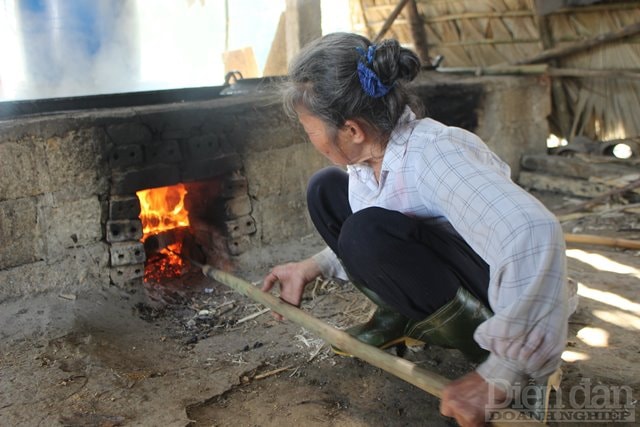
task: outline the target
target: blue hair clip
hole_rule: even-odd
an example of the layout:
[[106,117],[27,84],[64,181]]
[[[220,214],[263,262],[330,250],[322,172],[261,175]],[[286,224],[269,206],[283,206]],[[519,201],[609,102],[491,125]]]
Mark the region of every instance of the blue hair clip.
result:
[[373,44],[368,47],[367,51],[360,47],[356,47],[357,52],[363,57],[358,61],[357,68],[359,79],[364,92],[368,95],[374,98],[379,98],[385,95],[390,91],[391,87],[383,84],[378,76],[370,67],[375,56],[376,46]]

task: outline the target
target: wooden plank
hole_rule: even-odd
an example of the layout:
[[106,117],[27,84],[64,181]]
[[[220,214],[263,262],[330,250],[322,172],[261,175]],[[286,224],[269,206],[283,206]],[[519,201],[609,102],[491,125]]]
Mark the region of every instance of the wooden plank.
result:
[[567,214],[589,209],[595,205],[607,201],[611,196],[622,194],[628,191],[634,190],[640,186],[640,179],[636,179],[628,184],[621,187],[617,187],[607,191],[577,205],[561,209],[560,214]]
[[225,75],[231,71],[241,71],[243,78],[260,77],[255,56],[251,47],[246,47],[241,49],[223,52],[223,59],[225,71]]
[[593,183],[583,179],[570,178],[566,177],[556,176],[525,171],[521,171],[518,180],[518,184],[527,189],[532,189],[540,191],[550,191],[575,196],[589,198],[595,197],[607,191],[611,190],[610,186],[600,183]]

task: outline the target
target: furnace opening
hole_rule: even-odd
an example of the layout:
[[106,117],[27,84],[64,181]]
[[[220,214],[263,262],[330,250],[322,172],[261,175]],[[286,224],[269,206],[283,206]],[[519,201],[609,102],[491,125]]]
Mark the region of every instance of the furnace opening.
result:
[[[233,270],[233,257],[246,249],[249,236],[255,232],[255,222],[251,215],[251,204],[247,192],[246,179],[237,172],[210,179],[139,190],[135,192],[136,221],[111,221],[111,237],[120,241],[112,244],[112,264],[120,266],[117,271],[126,275],[129,264],[143,263],[143,282],[146,289],[169,291],[179,288],[184,292],[197,290],[198,286],[192,276],[200,276],[199,270],[189,260],[205,263],[228,271]],[[122,241],[128,231],[133,241]],[[125,227],[128,223],[132,228],[137,223],[137,229],[132,231]],[[134,272],[142,270],[142,264]]]
[[184,184],[180,183],[175,185],[144,190],[136,192],[141,208],[140,218],[143,229],[143,236],[141,240],[144,245],[147,260],[145,264],[144,281],[149,282],[160,282],[164,279],[169,279],[179,277],[184,274],[190,264],[182,252],[185,237],[189,231],[189,213],[185,206],[185,198],[188,193]]

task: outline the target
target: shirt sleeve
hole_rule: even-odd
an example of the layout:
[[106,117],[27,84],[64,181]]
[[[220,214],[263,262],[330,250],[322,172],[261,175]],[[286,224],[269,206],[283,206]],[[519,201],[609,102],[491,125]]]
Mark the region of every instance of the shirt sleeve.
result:
[[505,388],[517,382],[546,377],[557,368],[566,343],[567,325],[567,299],[565,245],[561,227],[555,216],[530,194],[515,184],[505,172],[501,162],[474,134],[445,132],[428,145],[416,165],[418,189],[423,202],[434,206],[452,225],[462,237],[490,265],[489,302],[495,315],[477,327],[474,337],[478,344],[492,353],[476,370],[489,382]]
[[319,267],[322,275],[326,278],[336,278],[344,280],[348,280],[348,278],[342,264],[328,245],[326,248],[311,257]]

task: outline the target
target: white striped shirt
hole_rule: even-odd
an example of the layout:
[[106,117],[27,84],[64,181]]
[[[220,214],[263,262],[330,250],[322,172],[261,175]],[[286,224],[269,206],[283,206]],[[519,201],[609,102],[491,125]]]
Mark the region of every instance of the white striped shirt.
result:
[[[475,135],[463,129],[447,126],[428,118],[419,121],[408,107],[388,142],[382,164],[379,184],[369,166],[360,164],[348,166],[349,180],[349,200],[353,212],[374,206],[398,211],[410,216],[443,223],[457,233],[488,263],[490,270],[488,297],[494,315],[477,328],[474,339],[492,355],[476,369],[487,381],[523,382],[530,378],[543,379],[559,367],[561,354],[565,347],[568,321],[565,246],[562,229],[556,218],[535,198],[511,180],[509,167],[502,161]],[[329,248],[314,256],[325,276],[346,277],[336,256]]]

